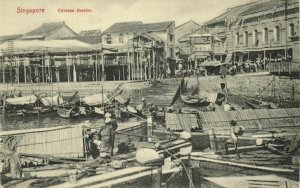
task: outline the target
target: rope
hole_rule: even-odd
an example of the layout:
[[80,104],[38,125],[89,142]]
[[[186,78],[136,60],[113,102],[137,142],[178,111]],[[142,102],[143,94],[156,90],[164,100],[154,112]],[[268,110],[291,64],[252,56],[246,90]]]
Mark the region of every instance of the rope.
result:
[[164,149],[164,151],[179,161],[183,167],[186,173],[189,180],[190,184],[192,188],[196,188],[195,187],[193,183],[192,179],[188,171],[186,166],[185,165],[182,161],[182,160],[178,158],[167,150],[168,149]]

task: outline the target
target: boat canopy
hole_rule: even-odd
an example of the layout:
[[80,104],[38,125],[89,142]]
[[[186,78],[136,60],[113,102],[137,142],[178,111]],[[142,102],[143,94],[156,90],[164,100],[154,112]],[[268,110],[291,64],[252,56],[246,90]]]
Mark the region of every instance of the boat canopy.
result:
[[226,63],[222,63],[219,61],[206,61],[202,63],[199,65],[203,67],[208,66],[215,67],[219,66],[226,65]]
[[101,94],[95,94],[88,96],[85,97],[80,100],[90,106],[94,106],[101,105],[103,103],[105,104],[110,102],[110,101],[107,96],[108,95],[104,94],[100,93]]
[[62,96],[61,98],[59,95],[55,95],[51,97],[44,97],[40,99],[40,100],[44,106],[57,106],[64,103],[63,102]]
[[13,105],[24,105],[33,104],[37,101],[37,97],[34,95],[29,95],[31,96],[26,96],[20,97],[10,98],[6,99],[6,103]]

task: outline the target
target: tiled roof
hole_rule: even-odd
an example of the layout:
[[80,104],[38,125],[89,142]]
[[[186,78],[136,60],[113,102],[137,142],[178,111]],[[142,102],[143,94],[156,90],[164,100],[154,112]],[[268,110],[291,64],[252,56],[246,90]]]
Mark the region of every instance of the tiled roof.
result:
[[86,31],[82,31],[77,35],[82,36],[101,36],[101,30],[84,30]]
[[[226,18],[237,16],[243,16],[253,14],[255,13],[268,11],[273,9],[276,8],[284,6],[284,1],[282,0],[265,0],[261,1],[260,0],[246,4],[234,7],[227,9],[227,11],[213,19],[205,23],[205,25],[208,25],[220,22],[225,21]],[[291,3],[289,2],[288,2],[289,4]]]
[[72,39],[76,40],[90,44],[100,44],[102,40],[101,37],[102,36],[78,36],[74,37],[68,37],[60,38],[60,40],[68,40]]
[[22,35],[7,35],[5,36],[0,36],[0,44],[5,42],[9,40],[14,40],[18,39],[22,37]]
[[149,32],[166,30],[173,22],[169,21],[170,22],[163,22],[153,23],[143,24],[143,22],[139,21],[136,21],[132,22],[122,22],[116,23],[111,26],[103,32],[104,34],[109,33],[138,33]]
[[175,22],[172,21],[166,21],[168,22],[164,22],[154,23],[144,24],[145,30],[146,32],[157,31],[161,31],[165,30],[173,23]]
[[280,0],[271,0],[267,1],[263,1],[259,3],[253,4],[253,5],[248,8],[250,9],[248,9],[241,14],[242,15],[246,15],[253,14],[259,12],[267,11],[272,9],[276,7],[279,7],[284,6],[284,1]]
[[209,25],[211,24],[220,22],[225,21],[226,18],[234,16],[238,16],[239,15],[243,12],[249,8],[254,4],[257,4],[259,1],[255,2],[253,2],[230,8],[227,9],[227,11],[213,19],[206,22],[204,25]]
[[131,32],[141,31],[143,27],[142,28],[143,24],[141,21],[135,21],[131,22],[121,22],[115,23],[112,25],[107,29],[102,33],[110,33]]
[[190,21],[184,23],[180,25],[175,27],[175,29],[176,29],[185,25],[189,23],[193,23],[200,26],[198,27],[202,26],[201,25],[192,20],[188,20]]
[[164,40],[157,36],[151,33],[142,33],[138,35],[133,38],[138,38],[139,36],[142,37],[155,41],[160,42],[166,42]]
[[[64,26],[66,26],[64,22],[54,22],[52,23],[44,23],[39,27],[27,33],[22,37],[24,38],[41,37],[45,37],[51,34],[57,30],[63,27]],[[74,32],[74,31],[73,30],[74,34],[78,35]],[[71,28],[70,30],[72,31]]]

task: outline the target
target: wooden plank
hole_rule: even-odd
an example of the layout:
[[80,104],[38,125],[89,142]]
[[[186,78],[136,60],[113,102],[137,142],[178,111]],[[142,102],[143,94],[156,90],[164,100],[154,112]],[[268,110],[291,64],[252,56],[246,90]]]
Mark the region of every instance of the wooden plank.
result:
[[192,160],[201,161],[211,162],[213,163],[227,165],[232,166],[236,166],[238,167],[251,169],[258,170],[273,172],[280,173],[285,173],[294,174],[294,170],[292,169],[275,168],[271,167],[258,166],[246,164],[233,162],[221,160],[216,159],[212,159],[203,157],[193,157],[192,155]]

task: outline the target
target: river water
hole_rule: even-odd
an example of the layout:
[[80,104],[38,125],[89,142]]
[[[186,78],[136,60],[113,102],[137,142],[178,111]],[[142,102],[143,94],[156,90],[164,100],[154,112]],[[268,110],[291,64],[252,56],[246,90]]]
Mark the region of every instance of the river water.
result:
[[93,125],[100,125],[104,123],[103,118],[99,117],[100,116],[96,117],[85,118],[81,117],[74,119],[66,119],[62,118],[57,115],[48,116],[42,117],[25,117],[21,116],[11,117],[6,117],[5,118],[3,114],[0,114],[0,131],[16,130],[20,130],[38,128],[53,127],[58,126],[73,125],[81,123],[90,123]]

